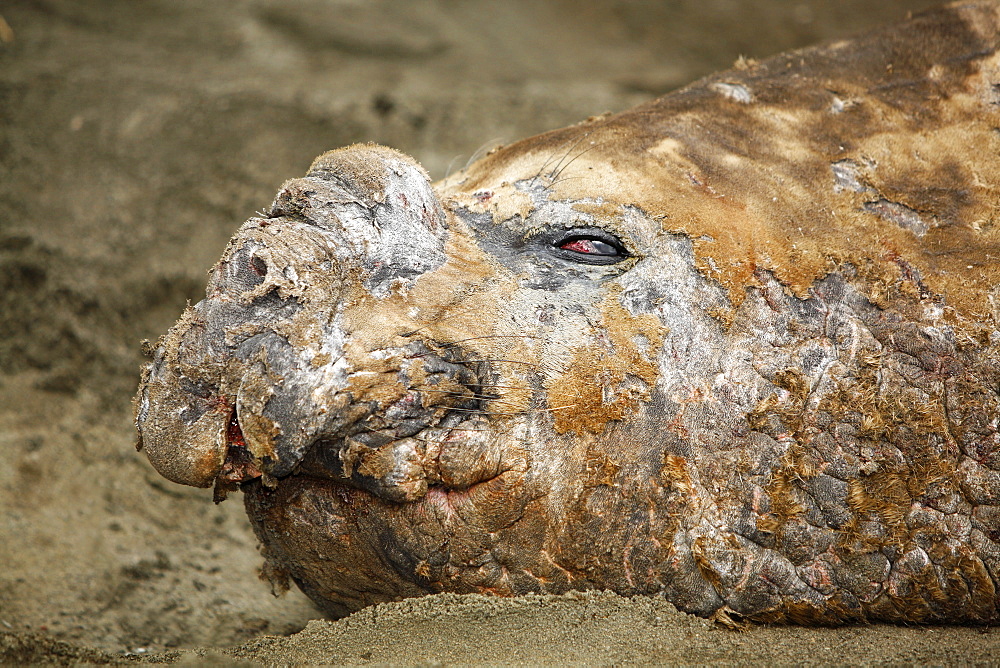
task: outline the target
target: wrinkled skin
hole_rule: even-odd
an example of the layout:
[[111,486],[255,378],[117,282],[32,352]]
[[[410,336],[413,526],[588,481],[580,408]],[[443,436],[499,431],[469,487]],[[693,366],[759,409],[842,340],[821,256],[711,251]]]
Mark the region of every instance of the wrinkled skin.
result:
[[331,615],[342,615],[372,603],[441,591],[513,594],[599,588],[627,594],[663,595],[683,610],[720,619],[837,623],[861,620],[995,623],[1000,575],[1000,387],[998,309],[1000,179],[998,5],[984,2],[943,9],[866,38],[745,65],[628,112],[517,142],[433,187],[416,162],[387,148],[358,145],[321,155],[305,177],[286,183],[266,217],[250,219],[237,233],[210,278],[206,299],[189,309],[154,349],[135,403],[141,445],[158,471],[178,483],[242,492],[274,580],[289,576]]

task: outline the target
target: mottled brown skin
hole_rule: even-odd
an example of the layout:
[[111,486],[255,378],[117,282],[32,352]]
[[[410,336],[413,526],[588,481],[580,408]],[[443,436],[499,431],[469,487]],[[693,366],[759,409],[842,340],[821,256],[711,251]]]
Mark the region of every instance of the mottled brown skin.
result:
[[[246,222],[213,272],[206,296],[158,343],[135,401],[140,440],[156,469],[172,480],[226,492],[240,486],[274,581],[290,577],[326,611],[339,616],[375,602],[442,591],[514,594],[596,588],[666,597],[683,610],[718,618],[829,624],[859,621],[995,623],[1000,615],[1000,302],[1000,53],[1000,4],[977,2],[949,6],[872,35],[739,67],[622,114],[599,118],[503,147],[433,188],[415,162],[387,148],[357,145],[320,156],[306,177],[286,183],[267,216]],[[605,240],[618,250],[602,264],[572,242]]]

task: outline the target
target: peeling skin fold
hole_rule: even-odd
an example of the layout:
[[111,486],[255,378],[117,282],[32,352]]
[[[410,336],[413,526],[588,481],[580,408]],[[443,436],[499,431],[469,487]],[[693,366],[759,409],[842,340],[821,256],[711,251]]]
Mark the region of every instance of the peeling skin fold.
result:
[[218,500],[240,487],[274,581],[291,579],[333,616],[374,603],[442,591],[514,594],[595,589],[666,597],[682,610],[717,619],[826,624],[868,621],[996,624],[1000,575],[1000,330],[1000,220],[1000,4],[974,1],[945,7],[867,36],[746,64],[621,114],[601,117],[505,146],[436,185],[413,160],[384,146],[356,145],[321,155],[305,177],[285,183],[267,214],[245,222],[212,272],[206,293],[153,348],[135,402],[140,444],[159,473],[177,483],[215,488]]

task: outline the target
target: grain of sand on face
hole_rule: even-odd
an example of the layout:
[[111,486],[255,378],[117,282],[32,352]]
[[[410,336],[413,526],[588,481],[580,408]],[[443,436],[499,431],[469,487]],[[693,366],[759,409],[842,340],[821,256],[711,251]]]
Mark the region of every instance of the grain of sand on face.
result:
[[332,0],[134,3],[14,0],[0,6],[0,450],[0,664],[131,663],[136,655],[152,661],[294,663],[608,663],[869,662],[983,663],[998,655],[997,632],[987,629],[870,627],[833,629],[757,628],[735,633],[675,612],[666,603],[604,594],[506,599],[442,596],[378,606],[337,622],[327,622],[299,592],[275,599],[255,575],[261,560],[239,503],[212,506],[209,492],[163,484],[133,447],[129,405],[140,360],[139,340],[162,333],[203,287],[205,274],[240,221],[268,204],[278,184],[303,171],[320,152],[357,141],[378,141],[412,154],[438,178],[494,139],[507,142],[606,111],[620,111],[731,63],[740,54],[757,58],[897,19],[929,2],[808,1],[623,3],[507,3],[502,14],[480,2],[349,3]]

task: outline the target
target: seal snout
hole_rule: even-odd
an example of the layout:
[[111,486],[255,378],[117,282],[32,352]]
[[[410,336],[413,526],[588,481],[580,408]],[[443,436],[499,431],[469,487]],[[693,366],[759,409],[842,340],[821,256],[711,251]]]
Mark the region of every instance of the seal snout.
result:
[[[394,404],[408,389],[396,376],[406,352],[392,351],[407,344],[405,314],[390,311],[383,316],[386,342],[351,341],[356,329],[370,326],[371,305],[391,294],[405,292],[421,276],[445,263],[444,241],[449,233],[444,212],[422,167],[398,151],[372,145],[357,145],[327,153],[316,160],[305,177],[286,182],[266,218],[253,218],[241,227],[212,273],[204,300],[191,307],[156,347],[135,401],[140,443],[159,472],[175,482],[208,487],[221,475],[231,483],[261,473],[275,477],[289,475],[317,441],[342,440],[362,430],[356,425]],[[431,421],[425,415],[400,418],[397,439],[409,437]],[[384,359],[374,359],[371,352],[383,348]],[[230,421],[235,411],[237,439]]]

